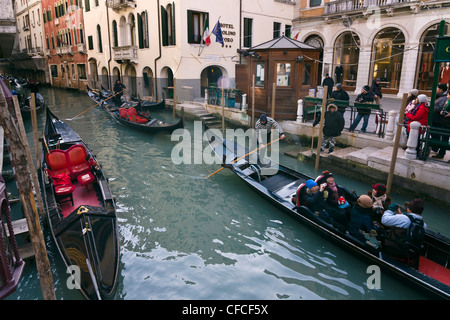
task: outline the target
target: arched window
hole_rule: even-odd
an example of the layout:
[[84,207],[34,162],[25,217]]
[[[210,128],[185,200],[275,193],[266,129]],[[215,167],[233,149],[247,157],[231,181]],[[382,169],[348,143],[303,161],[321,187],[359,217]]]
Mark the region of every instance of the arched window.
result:
[[130,42],[129,44],[133,46],[136,45],[136,27],[135,18],[133,14],[130,14],[128,18],[128,21],[130,32],[129,38]]
[[97,32],[98,42],[99,52],[102,53],[103,51],[102,40],[101,33],[101,29],[100,25],[97,25]]
[[113,45],[114,47],[118,47],[119,46],[118,39],[118,34],[117,23],[114,19],[112,23],[113,35]]
[[147,11],[145,11],[140,14],[137,15],[138,25],[139,49],[140,48],[148,48],[149,46],[148,33]]
[[80,24],[79,33],[80,31],[80,43],[83,43],[84,45],[84,35],[83,26],[84,25]]
[[335,83],[340,83],[346,86],[352,87],[356,86],[356,82],[358,69],[360,40],[358,36],[352,31],[348,31],[341,34],[336,40],[334,50],[334,68],[332,77],[334,77]]
[[405,41],[404,35],[402,31],[393,27],[382,29],[374,39],[372,47],[373,58],[372,59],[372,79],[368,82],[372,83],[377,77],[380,81],[383,88],[393,89],[398,91],[402,66]]
[[162,5],[161,8],[161,20],[162,36],[162,40],[163,46],[176,45],[175,26],[175,2],[168,4],[165,9]]
[[74,25],[73,29],[73,33],[74,43],[76,45],[78,44],[77,31],[76,27]]

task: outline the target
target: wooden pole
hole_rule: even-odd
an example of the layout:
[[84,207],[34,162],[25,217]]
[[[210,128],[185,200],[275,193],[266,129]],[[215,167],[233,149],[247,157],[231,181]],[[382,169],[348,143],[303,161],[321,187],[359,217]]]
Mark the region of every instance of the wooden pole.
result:
[[16,127],[11,119],[11,115],[8,110],[6,100],[2,90],[0,90],[0,124],[3,128],[5,133],[5,137],[9,140],[11,153],[15,171],[15,177],[24,214],[27,220],[32,245],[36,259],[36,264],[39,276],[42,293],[45,300],[56,300],[52,276],[52,272],[48,258],[44,239],[38,215],[34,196],[32,183],[30,179],[30,167],[27,160],[27,155],[26,148]]
[[322,107],[320,125],[318,141],[316,151],[315,167],[315,171],[318,171],[319,167],[320,153],[322,137],[323,137],[323,126],[325,111],[326,111],[327,95],[328,86],[324,86],[324,93],[322,101]]
[[253,73],[252,86],[252,107],[251,124],[251,128],[253,128],[255,124],[254,120],[255,116],[255,76]]
[[221,94],[221,98],[222,114],[222,133],[224,136],[225,128],[224,111],[224,103],[225,105],[224,96],[224,89],[223,84],[222,82]]
[[34,149],[35,151],[36,167],[38,171],[40,168],[40,152],[38,134],[37,122],[36,109],[36,100],[35,93],[31,93],[30,107],[31,111],[31,116],[33,132]]
[[271,112],[271,116],[274,120],[275,118],[275,101],[276,87],[276,83],[273,83],[272,94],[272,99]]
[[173,100],[173,118],[177,117],[176,116],[176,112],[177,96],[175,95],[176,91],[175,89],[176,87],[176,78],[174,78],[174,88],[173,93],[174,91]]
[[386,193],[389,194],[391,189],[396,161],[398,152],[398,146],[401,134],[401,132],[403,125],[404,115],[406,107],[408,93],[404,93],[403,96],[402,101],[397,128],[395,137],[393,150],[391,158],[390,168],[386,185]]

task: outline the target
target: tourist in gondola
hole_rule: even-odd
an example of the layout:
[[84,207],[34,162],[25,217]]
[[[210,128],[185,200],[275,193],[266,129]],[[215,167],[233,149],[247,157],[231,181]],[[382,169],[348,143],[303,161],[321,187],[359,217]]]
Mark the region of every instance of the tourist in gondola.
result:
[[307,188],[305,198],[306,206],[312,211],[318,213],[320,217],[326,221],[330,218],[335,222],[336,222],[335,226],[342,232],[346,232],[348,225],[348,220],[344,209],[339,208],[335,208],[327,204],[326,200],[324,196],[324,192],[326,187],[326,183],[321,184],[320,187],[314,180],[310,179],[305,182],[306,188]]
[[372,190],[369,190],[367,194],[371,199],[373,203],[372,208],[373,210],[372,219],[378,222],[381,222],[381,217],[383,213],[387,210],[392,201],[391,197],[386,194],[386,186],[381,183],[377,183],[372,186]]
[[363,242],[367,241],[362,232],[369,233],[375,231],[375,226],[372,219],[372,209],[373,203],[371,198],[367,195],[361,195],[356,202],[352,208],[351,212],[351,216],[349,224],[349,233],[354,237]]

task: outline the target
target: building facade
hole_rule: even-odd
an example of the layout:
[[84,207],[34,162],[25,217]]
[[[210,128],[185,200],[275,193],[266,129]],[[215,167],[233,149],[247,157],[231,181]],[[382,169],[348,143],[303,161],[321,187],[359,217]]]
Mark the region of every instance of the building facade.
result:
[[[204,94],[205,88],[213,86],[235,87],[235,64],[245,62],[238,51],[290,32],[296,6],[294,2],[289,0],[273,0],[269,1],[249,0],[231,0],[224,3],[220,1],[180,0],[133,1],[117,0],[98,1],[94,0],[84,0],[84,20],[87,49],[89,85],[97,88],[101,86],[111,89],[114,82],[119,79],[126,85],[129,94],[156,99],[176,97],[180,100],[191,100],[200,99]],[[223,43],[216,42],[216,36],[211,34],[211,44],[206,45],[203,36],[206,28],[211,32],[219,21],[222,33]]]
[[[380,79],[384,92],[400,96],[411,89],[416,88],[423,92],[431,92],[434,72],[434,44],[439,31],[439,24],[442,19],[450,21],[450,1],[373,0],[369,1],[349,0],[302,0],[300,4],[299,17],[294,20],[292,33],[302,41],[323,48],[322,65],[322,80],[327,72],[338,82],[342,83],[346,89],[358,92],[362,86],[371,84],[376,78]],[[450,66],[442,64],[439,69],[439,83],[449,83]],[[449,35],[448,23],[443,34]]]
[[41,0],[42,8],[44,31],[44,52],[48,60],[48,67],[50,75],[50,85],[69,88],[85,89],[88,82],[87,75],[87,57],[84,32],[83,7],[83,0]]
[[0,0],[0,8],[1,6],[0,15],[0,60],[6,59],[10,56],[13,49],[15,38],[16,31],[16,27],[14,11],[13,6],[10,0]]

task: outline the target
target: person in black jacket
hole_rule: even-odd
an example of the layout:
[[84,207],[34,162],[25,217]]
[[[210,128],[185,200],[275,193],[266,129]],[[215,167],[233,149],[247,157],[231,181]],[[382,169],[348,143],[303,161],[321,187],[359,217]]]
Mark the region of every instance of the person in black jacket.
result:
[[[323,80],[322,85],[323,87],[327,86],[327,97],[330,97],[333,90],[334,82],[334,80],[330,77],[328,72]],[[325,95],[325,92],[324,93]]]
[[[337,111],[337,106],[331,103],[328,107],[328,111],[325,112],[324,118],[323,137],[321,143],[321,151],[325,151],[324,150],[329,142],[329,149],[328,153],[332,153],[334,150],[337,136],[340,136],[343,129],[344,129],[345,121],[341,113]],[[321,120],[317,117],[313,125],[314,127]]]
[[[371,110],[367,109],[357,108],[358,113],[352,125],[350,126],[349,131],[353,132],[358,125],[360,121],[364,118],[363,125],[361,129],[361,132],[365,133],[367,128]],[[373,103],[374,99],[373,95],[370,90],[370,86],[366,85],[361,89],[361,93],[356,97],[355,102],[364,103]]]
[[[333,100],[348,101],[350,100],[350,98],[347,92],[343,89],[342,90],[342,85],[341,83],[337,83],[335,86],[335,90],[332,91],[330,98],[335,99]],[[338,111],[343,115],[345,112],[345,107],[338,106]]]
[[374,99],[377,104],[380,104],[380,100],[382,97],[381,87],[380,83],[380,79],[378,78],[377,77],[373,83],[372,82],[371,89],[372,94],[374,97]]

